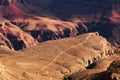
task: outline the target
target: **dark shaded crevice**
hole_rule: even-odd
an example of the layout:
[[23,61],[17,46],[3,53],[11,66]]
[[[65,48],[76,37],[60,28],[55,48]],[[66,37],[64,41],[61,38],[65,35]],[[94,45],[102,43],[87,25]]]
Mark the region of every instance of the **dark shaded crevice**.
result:
[[85,68],[88,69],[93,69],[96,65],[96,63],[92,63],[90,64]]
[[64,34],[65,37],[70,37],[70,34],[71,32],[69,28],[66,28],[63,30]]
[[24,48],[25,48],[25,44],[24,44],[23,40],[17,40],[17,37],[13,36],[9,34],[7,36],[10,41],[12,44],[14,49],[16,50],[20,50]]
[[88,60],[88,67],[87,65],[86,69],[92,69],[96,66],[96,62],[91,63],[91,62],[92,61]]

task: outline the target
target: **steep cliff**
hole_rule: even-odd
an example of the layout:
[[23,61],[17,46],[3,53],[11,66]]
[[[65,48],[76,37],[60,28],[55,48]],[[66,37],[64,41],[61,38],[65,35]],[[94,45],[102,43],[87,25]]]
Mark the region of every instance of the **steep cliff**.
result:
[[[32,1],[15,0],[1,0],[0,3],[0,13],[1,13],[0,17],[0,21],[1,23],[5,23],[5,27],[3,28],[7,29],[6,33],[8,38],[12,43],[14,47],[16,50],[19,49],[23,48],[23,46],[27,47],[31,46],[34,41],[33,37],[34,38],[38,41],[41,42],[41,41],[54,40],[67,37],[72,37],[82,33],[87,32],[87,27],[81,23],[79,23],[79,25],[75,23],[73,23],[69,21],[63,21],[57,18],[53,18],[45,17],[36,16],[36,14],[30,12],[39,11],[38,9],[41,8],[34,5],[38,4],[37,1],[33,2],[33,6],[30,2]],[[26,35],[28,35],[31,42],[29,42],[25,39],[24,38],[25,34]],[[2,28],[0,32],[1,32],[6,36],[3,29]],[[20,35],[19,37],[16,33],[17,33],[21,34]],[[30,35],[26,34],[25,32],[29,33]],[[16,38],[18,38],[20,37],[20,41]],[[33,36],[31,38],[30,34],[31,35]],[[13,37],[14,35],[14,39],[12,39]],[[14,31],[15,28],[16,32]],[[41,4],[40,4],[41,6],[43,5]],[[12,36],[9,35],[12,34]],[[45,14],[44,11],[43,13]],[[14,32],[15,32],[15,33],[11,33]],[[16,45],[17,44],[18,44],[20,45]],[[23,33],[24,35],[22,35]],[[22,36],[22,40],[21,38]],[[18,46],[18,48],[16,47]]]
[[2,34],[3,35],[7,38],[4,39],[11,41],[9,43],[9,47],[11,47],[10,44],[14,47],[11,48],[15,48],[13,49],[17,50],[29,47],[34,46],[37,44],[33,37],[27,33],[23,31],[18,27],[8,22],[9,23],[2,23],[0,29],[0,31]]

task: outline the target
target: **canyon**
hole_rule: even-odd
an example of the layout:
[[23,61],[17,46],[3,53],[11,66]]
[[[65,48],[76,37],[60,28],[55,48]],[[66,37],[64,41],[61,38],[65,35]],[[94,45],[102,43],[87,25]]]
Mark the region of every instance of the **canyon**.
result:
[[101,0],[102,1],[96,0],[65,0],[26,0],[0,0],[0,80],[60,80],[65,78],[64,76],[71,78],[68,80],[119,80],[119,66],[120,54],[119,56],[120,50],[120,17],[119,8],[120,0],[105,0],[107,1]]

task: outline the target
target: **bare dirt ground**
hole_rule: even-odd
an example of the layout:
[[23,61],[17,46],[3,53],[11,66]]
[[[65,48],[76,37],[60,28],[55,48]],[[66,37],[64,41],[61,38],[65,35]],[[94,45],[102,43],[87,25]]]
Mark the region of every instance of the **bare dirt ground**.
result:
[[[106,67],[102,68],[103,69],[99,70],[101,65],[101,64],[105,63],[106,66],[110,63],[112,62],[112,58],[99,62],[97,65],[100,65],[95,67],[95,70],[89,70],[85,72],[86,68],[87,67],[91,64],[95,62],[96,60],[100,60],[104,58],[106,59],[108,57],[107,54],[112,50],[111,47],[108,42],[104,38],[100,36],[96,33],[87,33],[89,34],[84,34],[80,36],[73,38],[68,38],[57,40],[44,42],[39,44],[39,45],[19,51],[12,51],[7,48],[8,47],[2,46],[0,49],[0,80],[62,80],[62,79],[64,75],[68,75],[82,71],[84,71],[85,76],[88,72],[93,73],[100,71],[106,70]],[[115,59],[118,59],[116,56]]]

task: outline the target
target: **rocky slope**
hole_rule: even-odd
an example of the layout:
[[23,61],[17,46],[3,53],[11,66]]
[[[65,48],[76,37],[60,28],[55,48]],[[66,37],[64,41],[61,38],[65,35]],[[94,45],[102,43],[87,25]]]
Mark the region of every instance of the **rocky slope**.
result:
[[35,45],[36,41],[40,42],[50,40],[54,40],[63,38],[68,37],[72,37],[76,36],[85,32],[87,32],[87,29],[85,25],[81,23],[79,23],[79,25],[76,24],[68,21],[56,20],[50,18],[42,17],[36,17],[34,16],[30,18],[29,17],[23,20],[21,17],[20,19],[16,18],[15,20],[9,20],[11,21],[3,20],[5,21],[1,23],[0,31],[5,37],[9,39],[16,50],[23,49],[25,47],[29,47]]
[[76,73],[71,76],[72,80],[119,80],[120,79],[120,75],[119,70],[120,72],[119,68],[120,69],[119,65],[120,65],[119,61],[120,59],[120,55],[116,55],[109,57],[101,60],[97,62],[96,63],[94,67],[90,69],[88,69],[84,71]]
[[[5,23],[7,27],[3,27],[6,28],[7,29],[6,34],[4,29],[2,28],[0,32],[7,38],[10,39],[10,40],[12,44],[16,51],[17,50],[24,48],[25,45],[25,47],[29,47],[33,45],[34,45],[34,39],[38,41],[38,42],[50,40],[55,40],[60,38],[71,37],[75,36],[82,33],[87,32],[87,28],[82,22],[78,24],[70,22],[71,21],[63,21],[59,19],[56,18],[42,17],[30,14],[29,13],[34,11],[37,10],[33,4],[32,6],[30,2],[29,4],[29,1],[17,0],[1,0],[0,3],[0,11],[1,15],[0,16],[1,21],[1,26],[3,26],[2,22],[3,23]],[[26,36],[24,39],[24,35],[27,35],[27,39],[25,40]],[[32,7],[36,9],[34,10],[29,10],[33,8]],[[26,34],[26,32],[30,34],[31,35]],[[11,35],[12,38],[10,38],[10,36],[7,35]],[[19,32],[20,36],[17,35]],[[15,29],[16,31],[16,32],[14,31]],[[30,39],[30,41],[27,40]],[[19,46],[19,47],[16,46],[20,45]],[[22,39],[20,38],[23,37]],[[13,28],[14,26],[14,30]],[[13,37],[14,35],[14,39]]]
[[[11,47],[16,50],[17,50],[29,47],[34,46],[37,44],[37,43],[32,36],[22,30],[18,27],[8,22],[6,23],[3,22],[1,25],[0,30],[2,35],[4,35],[4,38],[8,40],[9,40],[9,44],[10,44],[14,47]],[[7,46],[9,47],[11,46]]]
[[[113,79],[113,77],[119,80],[119,72],[116,72],[116,68],[118,70],[120,69],[116,67],[114,72],[114,65],[118,65],[119,68],[119,63],[112,61],[114,60],[118,60],[119,56],[108,57],[114,52],[111,44],[116,47],[120,49],[120,29],[119,25],[120,19],[120,15],[118,9],[119,6],[117,4],[120,2],[117,0],[113,2],[110,0],[105,0],[107,1],[101,0],[102,1],[97,0],[93,0],[94,3],[89,0],[62,0],[58,1],[54,0],[34,0],[36,1],[30,0],[0,0],[0,59],[0,79],[3,80],[56,80],[60,80],[63,76],[75,73],[72,77],[74,79],[78,78],[83,80],[84,79],[92,80],[93,78],[98,80],[98,78],[103,79],[103,78],[108,79]],[[63,21],[53,16],[56,16],[63,19],[67,19],[71,17],[70,21]],[[77,35],[87,32],[97,32],[95,33],[89,33],[78,36]],[[10,49],[19,50],[24,49],[20,51],[11,51]],[[42,41],[47,41],[43,43],[37,43]],[[87,70],[92,68],[96,68],[92,70]],[[107,67],[111,64],[110,69]],[[113,5],[114,2],[117,5]],[[39,17],[43,15],[45,17]],[[55,40],[60,38],[61,40]],[[17,54],[11,54],[15,52]],[[48,41],[49,40],[53,40],[55,41]],[[72,37],[70,38],[66,38],[67,37]],[[61,38],[65,38],[65,39],[61,39]],[[81,75],[81,71],[83,71]],[[110,71],[110,75],[108,75],[109,73]],[[99,32],[100,34],[96,33]]]
[[[109,41],[110,41],[112,45],[118,48],[119,48],[120,44],[119,35],[119,18],[120,16],[118,10],[119,9],[118,7],[119,1],[111,1],[113,0],[107,1],[93,1],[96,3],[92,3],[91,1],[84,0],[86,1],[80,0],[71,0],[67,1],[59,0],[61,1],[51,0],[50,1],[44,0],[46,1],[38,0],[34,1],[30,0],[25,1],[21,0],[1,0],[0,4],[1,20],[1,22],[5,22],[5,23],[9,22],[19,27],[24,31],[28,33],[39,42],[43,41],[52,40],[58,39],[66,37],[72,37],[88,31],[89,32],[99,32],[101,36],[105,37]],[[76,15],[81,15],[71,18],[71,20],[73,22],[67,21],[63,21],[57,18],[53,17],[53,15],[51,16],[51,11],[55,14],[57,14],[57,10],[59,10],[60,11],[58,15],[67,17],[66,14],[69,16]],[[48,17],[40,17],[36,15],[41,13],[40,12],[46,15]],[[42,10],[45,10],[50,15],[48,15]],[[106,3],[106,5],[105,5],[101,3]],[[54,11],[50,10],[52,9],[56,10]],[[62,13],[61,11],[63,10],[64,12]],[[65,13],[67,12],[71,14],[69,14]],[[87,5],[89,6],[84,6]],[[73,10],[68,10],[71,9]],[[77,10],[80,9],[82,10]]]
[[[72,38],[68,38],[59,40],[52,41],[48,41],[40,44],[35,47],[28,48],[24,50],[15,52],[7,52],[2,50],[2,48],[0,48],[1,53],[0,56],[1,60],[0,61],[0,79],[3,80],[22,80],[20,79],[29,80],[51,80],[49,79],[56,80],[61,80],[61,79],[64,75],[74,73],[80,71],[86,70],[86,67],[95,62],[106,57],[112,53],[112,50],[110,44],[102,37],[97,34],[99,33],[89,33],[76,37]],[[15,54],[11,54],[11,55],[8,53],[17,53]],[[2,53],[6,53],[5,52],[9,54],[2,54]]]

